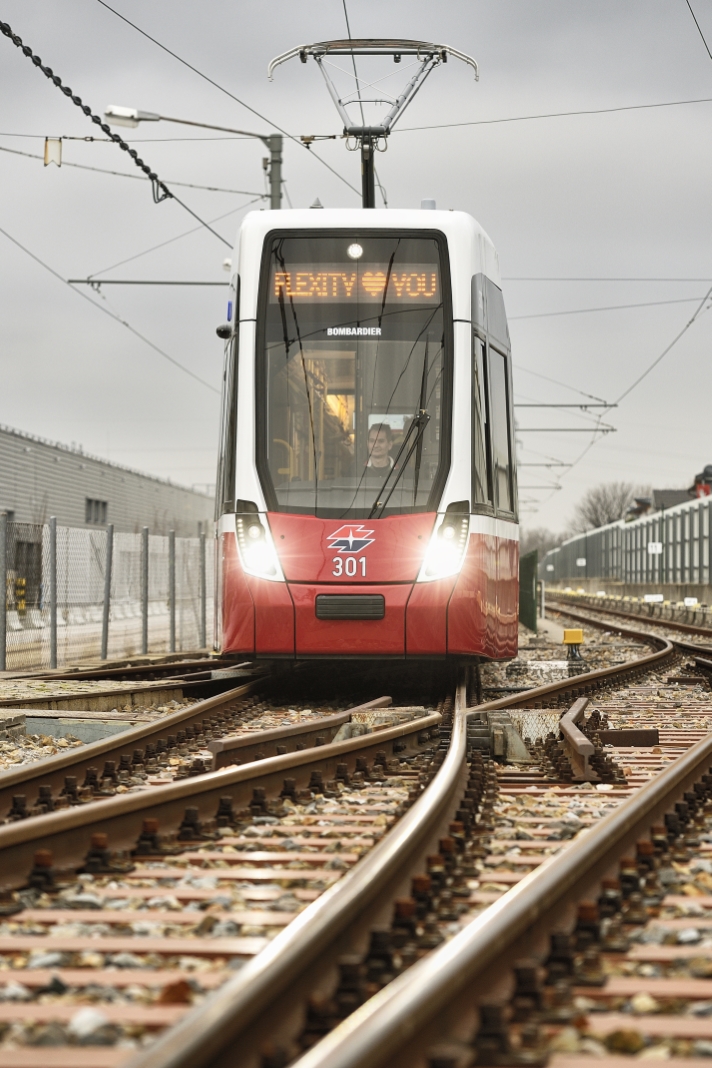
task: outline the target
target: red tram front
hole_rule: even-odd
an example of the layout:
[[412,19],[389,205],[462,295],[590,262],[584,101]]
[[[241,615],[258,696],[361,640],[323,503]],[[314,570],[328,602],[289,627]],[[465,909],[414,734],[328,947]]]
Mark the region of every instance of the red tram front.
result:
[[223,652],[271,658],[354,657],[383,658],[510,658],[517,652],[518,538],[509,338],[495,249],[475,220],[460,212],[373,210],[299,210],[250,213],[242,226],[233,263],[230,337],[226,344],[220,465],[218,473],[218,647]]

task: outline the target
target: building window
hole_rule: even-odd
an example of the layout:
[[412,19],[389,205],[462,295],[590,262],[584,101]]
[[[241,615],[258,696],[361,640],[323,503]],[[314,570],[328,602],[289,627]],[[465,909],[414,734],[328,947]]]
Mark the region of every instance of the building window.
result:
[[99,500],[87,498],[85,502],[85,523],[90,524],[101,525],[107,523],[107,502]]

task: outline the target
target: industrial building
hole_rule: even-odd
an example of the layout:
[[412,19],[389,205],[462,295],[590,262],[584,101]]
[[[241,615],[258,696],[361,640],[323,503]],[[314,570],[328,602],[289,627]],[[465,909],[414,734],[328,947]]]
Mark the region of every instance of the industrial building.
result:
[[0,425],[0,512],[6,512],[9,521],[21,524],[43,525],[54,515],[59,525],[70,527],[101,528],[111,522],[117,532],[137,532],[147,525],[152,534],[167,534],[172,528],[178,536],[195,536],[201,531],[209,531],[213,518],[214,502],[212,496],[86,454],[80,449],[59,444]]

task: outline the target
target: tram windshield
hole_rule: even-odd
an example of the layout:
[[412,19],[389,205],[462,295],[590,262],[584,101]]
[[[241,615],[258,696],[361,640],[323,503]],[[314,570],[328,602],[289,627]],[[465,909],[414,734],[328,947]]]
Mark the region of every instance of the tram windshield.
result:
[[435,235],[324,233],[272,238],[263,272],[262,329],[258,334],[258,465],[271,510],[321,516],[363,518],[429,510],[441,489],[449,460],[449,395],[451,348],[444,305],[449,299],[447,271],[443,270],[441,244]]

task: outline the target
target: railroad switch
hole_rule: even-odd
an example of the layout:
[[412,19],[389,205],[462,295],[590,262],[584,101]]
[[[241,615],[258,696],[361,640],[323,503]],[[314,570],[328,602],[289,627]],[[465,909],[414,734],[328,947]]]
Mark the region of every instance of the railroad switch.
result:
[[468,741],[474,750],[485,750],[501,763],[531,764],[536,762],[527,749],[508,712],[502,711],[479,713],[479,719],[468,725]]

